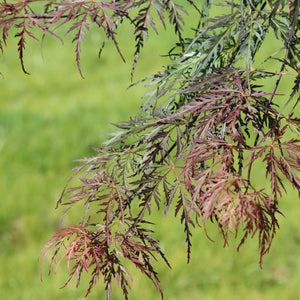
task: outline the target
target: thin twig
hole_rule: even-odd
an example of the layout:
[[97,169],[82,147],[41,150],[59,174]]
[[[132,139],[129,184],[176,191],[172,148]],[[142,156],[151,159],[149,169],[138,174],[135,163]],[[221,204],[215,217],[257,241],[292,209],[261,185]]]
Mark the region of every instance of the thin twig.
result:
[[[268,115],[268,113],[274,97],[278,88],[280,81],[282,77],[285,66],[286,65],[285,62],[283,62],[277,79],[272,93],[268,102],[265,108],[265,109],[261,124],[260,123],[259,131],[256,136],[253,148],[254,148],[257,146],[259,138],[259,132],[263,130],[262,129]],[[248,189],[250,185],[250,179],[251,171],[253,163],[253,158],[255,153],[255,149],[252,154],[248,170],[248,175],[247,179],[248,183],[246,191]]]

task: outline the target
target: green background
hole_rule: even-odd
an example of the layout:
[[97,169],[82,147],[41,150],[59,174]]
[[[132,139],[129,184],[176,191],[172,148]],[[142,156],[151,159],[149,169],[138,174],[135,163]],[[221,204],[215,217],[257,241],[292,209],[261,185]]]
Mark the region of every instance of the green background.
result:
[[[44,244],[60,226],[60,210],[53,209],[76,163],[72,160],[95,154],[87,145],[99,145],[105,139],[100,135],[114,130],[111,123],[127,120],[137,112],[142,101],[141,97],[146,91],[141,85],[129,89],[132,58],[134,47],[128,27],[124,27],[120,32],[120,46],[127,60],[125,65],[110,43],[105,50],[100,61],[97,56],[97,50],[101,44],[99,33],[92,31],[84,44],[81,63],[85,79],[81,78],[76,68],[74,48],[68,37],[63,47],[54,37],[47,37],[42,50],[38,42],[28,41],[24,60],[30,76],[23,74],[18,61],[16,41],[11,38],[1,58],[0,70],[3,76],[0,80],[1,97],[0,124],[0,198],[0,291],[1,299],[44,299],[81,299],[87,287],[87,277],[77,289],[74,282],[64,289],[59,289],[66,280],[64,264],[57,271],[56,276],[47,276],[47,262],[43,275],[44,282],[40,282],[40,262],[38,256]],[[279,216],[280,229],[276,236],[269,254],[265,256],[262,270],[259,266],[259,258],[256,239],[247,241],[240,251],[236,252],[237,241],[232,240],[229,247],[224,248],[213,226],[208,229],[215,242],[210,242],[200,228],[193,232],[192,261],[186,265],[186,248],[183,228],[178,220],[170,213],[165,221],[160,211],[154,217],[156,235],[172,266],[172,271],[160,260],[157,264],[157,268],[166,299],[299,299],[300,273],[300,223],[298,213],[299,201],[297,193],[289,187],[288,192],[280,202],[280,208],[286,217]],[[168,63],[168,59],[160,56],[167,53],[174,43],[173,31],[169,29],[156,36],[152,34],[139,60],[134,80],[139,80],[160,70],[163,65]],[[149,281],[129,266],[133,279],[130,299],[159,299],[159,294]],[[88,299],[106,299],[101,279]],[[110,299],[122,299],[121,291],[115,285]],[[257,182],[265,183],[265,173],[258,171],[255,177]],[[71,214],[65,220],[65,224],[75,223],[77,217]]]

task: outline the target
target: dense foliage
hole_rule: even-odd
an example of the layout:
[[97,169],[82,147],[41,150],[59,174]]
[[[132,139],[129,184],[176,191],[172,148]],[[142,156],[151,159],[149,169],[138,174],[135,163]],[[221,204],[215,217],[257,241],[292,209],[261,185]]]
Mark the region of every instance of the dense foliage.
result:
[[[116,124],[116,129],[100,148],[95,148],[96,156],[82,159],[72,178],[73,185],[65,189],[57,205],[67,206],[66,213],[75,205],[82,205],[83,216],[79,224],[60,229],[44,247],[44,260],[50,250],[54,250],[50,270],[64,259],[68,261],[69,282],[76,277],[78,285],[83,272],[90,270],[91,279],[86,296],[99,278],[103,277],[108,299],[113,278],[117,281],[127,300],[130,275],[125,266],[130,261],[144,274],[150,278],[163,296],[157,273],[154,268],[154,261],[160,256],[169,264],[151,230],[151,214],[158,209],[163,209],[165,214],[172,212],[181,219],[186,237],[188,262],[190,260],[192,228],[199,227],[205,230],[207,222],[214,222],[223,236],[225,247],[231,234],[240,238],[240,247],[248,237],[257,237],[261,264],[264,256],[269,250],[279,224],[277,220],[279,200],[290,186],[298,190],[300,197],[300,147],[298,138],[300,127],[300,119],[294,114],[299,100],[300,68],[299,1],[275,0],[271,1],[239,0],[229,2],[221,1],[218,7],[205,0],[202,6],[187,0],[183,8],[174,1],[152,0],[129,1],[59,1],[1,1],[0,24],[3,31],[1,46],[2,50],[12,27],[17,27],[18,50],[22,68],[25,73],[24,58],[25,41],[27,37],[35,38],[30,29],[35,27],[62,40],[56,31],[59,27],[68,27],[67,34],[74,32],[76,59],[80,73],[80,46],[91,25],[104,31],[108,39],[112,39],[118,52],[122,56],[117,41],[117,29],[127,19],[135,29],[136,48],[134,55],[133,72],[145,38],[149,32],[149,27],[156,31],[154,13],[164,26],[166,17],[173,26],[178,37],[178,43],[170,52],[171,64],[159,73],[146,80],[153,90],[145,96],[145,100],[138,115],[127,122]],[[198,12],[198,27],[194,29],[194,37],[184,37],[182,14],[190,7]],[[270,36],[277,39],[279,47],[272,55],[263,56],[264,45],[270,41]],[[290,77],[291,90],[289,95],[280,95],[278,91],[285,75]],[[253,174],[257,169],[264,170],[267,179],[261,186],[256,182]],[[264,62],[274,61],[273,68],[264,69]],[[217,8],[222,14],[213,17]]]

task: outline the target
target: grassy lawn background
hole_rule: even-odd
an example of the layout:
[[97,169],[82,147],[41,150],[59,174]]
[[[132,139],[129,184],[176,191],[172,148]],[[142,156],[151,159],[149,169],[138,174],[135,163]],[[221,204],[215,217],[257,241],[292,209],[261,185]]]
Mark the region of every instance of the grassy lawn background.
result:
[[[134,47],[127,44],[128,33],[125,28],[121,33],[121,46],[128,61],[125,65],[110,44],[99,61],[97,57],[97,47],[99,43],[97,33],[92,33],[83,47],[82,60],[82,69],[86,79],[81,79],[76,67],[73,47],[69,41],[63,46],[52,37],[46,39],[42,55],[38,42],[28,42],[25,60],[30,76],[24,75],[17,60],[16,47],[11,40],[0,63],[0,70],[4,77],[0,79],[1,96],[0,125],[0,169],[1,175],[0,188],[1,204],[0,215],[0,290],[2,299],[44,299],[82,299],[86,286],[87,280],[76,290],[74,283],[62,290],[58,289],[66,279],[64,267],[59,267],[56,276],[48,277],[45,271],[43,284],[39,277],[41,263],[36,260],[43,245],[59,227],[60,216],[54,207],[67,180],[71,174],[70,170],[76,165],[73,160],[94,154],[86,145],[99,145],[104,138],[99,136],[112,130],[111,123],[127,120],[136,113],[145,90],[140,86],[127,90]],[[247,241],[238,254],[236,250],[237,242],[231,241],[229,248],[224,248],[213,227],[209,230],[216,243],[209,242],[202,230],[194,231],[191,264],[187,265],[183,229],[179,222],[170,215],[164,222],[160,211],[153,219],[157,236],[162,241],[161,245],[172,265],[171,271],[160,260],[157,265],[166,299],[299,299],[299,277],[300,223],[298,215],[299,200],[296,192],[288,188],[288,195],[281,200],[281,208],[286,217],[279,217],[281,227],[274,241],[270,254],[265,257],[263,270],[259,269],[256,239]],[[168,60],[159,56],[168,51],[173,44],[171,31],[152,37],[143,51],[135,75],[137,81],[159,70]],[[133,273],[131,299],[159,299],[159,294],[149,281],[129,267]],[[101,281],[89,299],[106,299]],[[122,299],[121,291],[114,288],[111,299]],[[264,173],[257,172],[256,182],[265,182]],[[65,223],[72,222],[71,216]]]

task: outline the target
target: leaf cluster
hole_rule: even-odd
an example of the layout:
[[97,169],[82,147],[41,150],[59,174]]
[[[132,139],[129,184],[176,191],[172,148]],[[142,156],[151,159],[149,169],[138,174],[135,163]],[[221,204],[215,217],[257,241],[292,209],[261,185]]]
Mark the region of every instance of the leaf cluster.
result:
[[[9,33],[13,27],[18,31],[14,36],[17,40],[19,57],[22,69],[24,73],[29,74],[25,68],[24,61],[24,51],[26,47],[26,42],[29,37],[38,41],[37,32],[35,28],[42,32],[44,38],[45,34],[53,35],[63,43],[63,38],[58,32],[58,28],[67,27],[66,34],[73,34],[72,42],[75,44],[75,52],[78,69],[83,78],[80,63],[80,59],[81,47],[89,31],[91,26],[104,33],[106,37],[99,51],[99,56],[108,40],[112,40],[116,49],[123,61],[126,61],[117,42],[117,28],[124,20],[128,20],[132,26],[135,34],[135,45],[134,60],[132,68],[132,77],[141,50],[144,45],[144,41],[148,36],[150,27],[158,34],[157,26],[153,20],[153,14],[158,15],[161,23],[165,28],[165,19],[168,19],[174,28],[180,40],[182,41],[181,33],[183,22],[182,13],[186,13],[185,9],[180,5],[170,0],[145,0],[109,1],[81,0],[73,1],[63,0],[49,1],[45,0],[15,1],[7,1],[5,0],[0,2],[0,28],[2,31],[2,35],[0,39],[0,48],[3,52],[3,48],[6,44]],[[185,0],[186,3],[194,6],[192,0]]]

